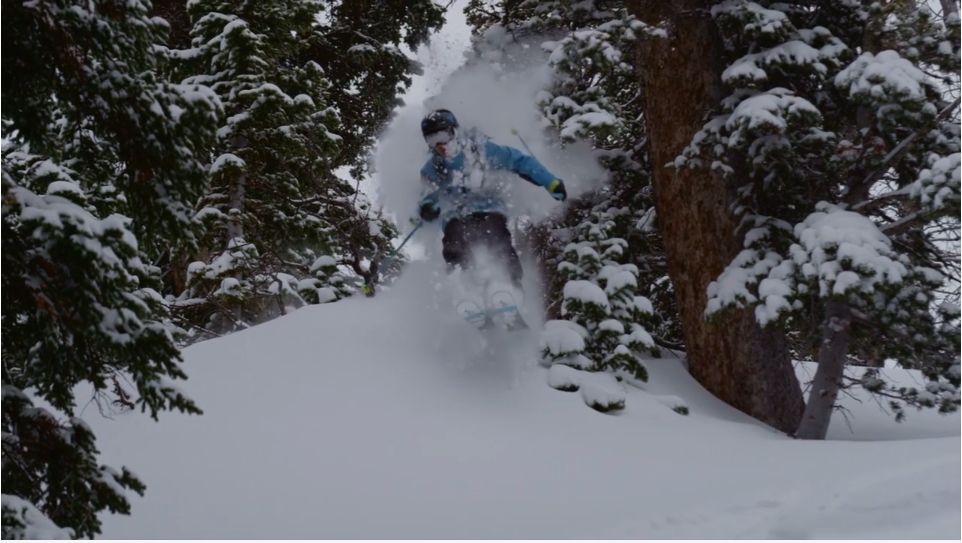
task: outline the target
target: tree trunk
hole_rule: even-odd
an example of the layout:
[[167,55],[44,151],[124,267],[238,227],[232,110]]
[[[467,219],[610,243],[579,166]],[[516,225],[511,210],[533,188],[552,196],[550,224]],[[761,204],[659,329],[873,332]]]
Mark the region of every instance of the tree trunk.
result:
[[817,369],[812,384],[804,414],[796,435],[800,439],[825,439],[840,387],[846,362],[846,357],[851,337],[851,310],[847,303],[833,300],[826,303],[822,334],[822,344],[819,352]]
[[[231,217],[228,220],[227,225],[228,251],[232,250],[231,247],[234,243],[243,239],[244,233],[242,218],[244,206],[244,201],[246,185],[246,175],[241,174],[231,186],[229,191]],[[242,307],[240,303],[236,302],[232,302],[229,308],[233,317],[235,324],[240,323],[242,318]],[[238,273],[234,278],[239,282],[243,281],[243,277]]]
[[940,0],[942,8],[942,16],[943,20],[947,17],[952,14],[959,14],[959,9],[958,4],[953,0]]
[[160,17],[164,19],[169,23],[170,31],[167,41],[167,46],[173,49],[186,49],[190,47],[191,43],[190,33],[192,26],[187,10],[187,0],[154,0],[151,15]]
[[227,224],[227,237],[229,241],[244,237],[242,218],[244,207],[244,199],[246,190],[246,175],[241,174],[231,186],[229,193],[229,207],[232,217],[229,218]]
[[736,408],[780,430],[791,434],[798,426],[804,406],[801,390],[793,369],[783,333],[758,328],[751,311],[731,311],[719,323],[709,324],[704,318],[708,286],[742,248],[736,233],[736,220],[730,210],[732,192],[720,178],[704,170],[674,169],[666,166],[680,154],[717,108],[723,92],[719,76],[725,65],[722,40],[708,11],[712,2],[705,0],[632,0],[628,9],[643,22],[654,25],[666,19],[669,23],[670,37],[640,40],[636,68],[644,97],[648,140],[653,167],[653,185],[659,226],[667,251],[669,275],[675,288],[691,374],[712,394]]

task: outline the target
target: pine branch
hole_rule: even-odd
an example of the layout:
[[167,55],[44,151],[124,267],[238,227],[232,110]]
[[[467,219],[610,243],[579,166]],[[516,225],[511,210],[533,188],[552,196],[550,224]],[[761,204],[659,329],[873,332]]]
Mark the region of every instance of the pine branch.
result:
[[[863,180],[862,186],[873,184],[889,169],[894,161],[906,152],[912,142],[931,128],[933,124],[943,120],[960,105],[960,98],[956,98],[951,104],[946,107],[930,122],[920,127],[892,149],[882,160],[880,164]],[[853,209],[858,209],[858,207],[853,207]]]
[[292,205],[297,207],[321,202],[353,210],[355,209],[350,202],[337,200],[326,196],[315,196],[315,197],[304,199],[288,199],[287,202]]
[[[883,388],[876,390],[870,390],[869,392],[874,395],[900,401],[915,407],[920,407],[917,403],[913,402],[911,398],[907,398],[897,393],[891,392]],[[847,386],[859,386],[863,383],[861,379],[844,374],[843,379],[850,384]]]

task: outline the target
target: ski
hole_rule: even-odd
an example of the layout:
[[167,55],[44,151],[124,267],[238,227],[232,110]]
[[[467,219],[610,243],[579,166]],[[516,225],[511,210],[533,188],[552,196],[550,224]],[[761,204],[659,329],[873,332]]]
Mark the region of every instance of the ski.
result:
[[480,330],[488,330],[497,326],[510,331],[530,328],[522,317],[512,295],[506,292],[499,292],[492,296],[492,306],[483,310],[477,303],[471,300],[462,300],[456,304],[456,310],[459,316]]
[[491,325],[489,315],[475,302],[470,300],[463,300],[457,303],[456,308],[458,315],[479,329],[486,329]]
[[490,318],[500,323],[508,330],[513,330],[528,329],[529,327],[523,318],[518,307],[514,297],[509,291],[497,291],[491,295],[489,305]]

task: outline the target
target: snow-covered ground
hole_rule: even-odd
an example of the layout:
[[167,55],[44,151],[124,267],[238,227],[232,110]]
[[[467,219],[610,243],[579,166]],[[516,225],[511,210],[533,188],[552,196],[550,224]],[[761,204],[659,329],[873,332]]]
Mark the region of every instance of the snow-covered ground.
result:
[[[394,289],[376,296],[310,307],[243,332],[186,349],[187,390],[206,412],[200,418],[168,413],[155,425],[139,413],[123,413],[106,420],[91,406],[84,415],[96,431],[105,462],[130,466],[149,486],[144,498],[134,498],[131,517],[104,515],[106,538],[879,538],[960,538],[960,417],[913,411],[905,423],[897,424],[872,401],[845,400],[850,419],[835,417],[827,443],[791,440],[718,402],[689,377],[677,359],[648,361],[651,379],[645,390],[628,388],[626,410],[614,416],[589,409],[577,393],[558,392],[547,385],[548,371],[537,365],[538,333],[508,335],[482,349],[480,333],[431,301],[434,268],[418,261]],[[678,397],[691,409],[688,417],[670,410]]]

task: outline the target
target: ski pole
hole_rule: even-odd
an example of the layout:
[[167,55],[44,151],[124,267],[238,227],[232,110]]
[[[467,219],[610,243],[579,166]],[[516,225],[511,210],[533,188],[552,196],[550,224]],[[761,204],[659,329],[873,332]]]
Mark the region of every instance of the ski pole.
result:
[[375,271],[369,279],[362,285],[361,289],[366,295],[370,296],[374,292],[372,288],[378,277],[380,268],[387,263],[391,262],[396,258],[400,251],[404,246],[421,227],[424,223],[420,219],[412,230],[402,241],[398,247],[389,251],[386,257],[379,262]]
[[419,221],[408,235],[403,239],[401,244],[395,249],[391,250],[385,258],[378,265],[378,269],[386,263],[392,262],[398,255],[400,251],[404,246],[413,236],[420,228],[423,224],[423,222]]
[[525,141],[520,134],[515,128],[511,128],[511,133],[517,136],[526,150],[530,156],[534,157],[534,155]]

